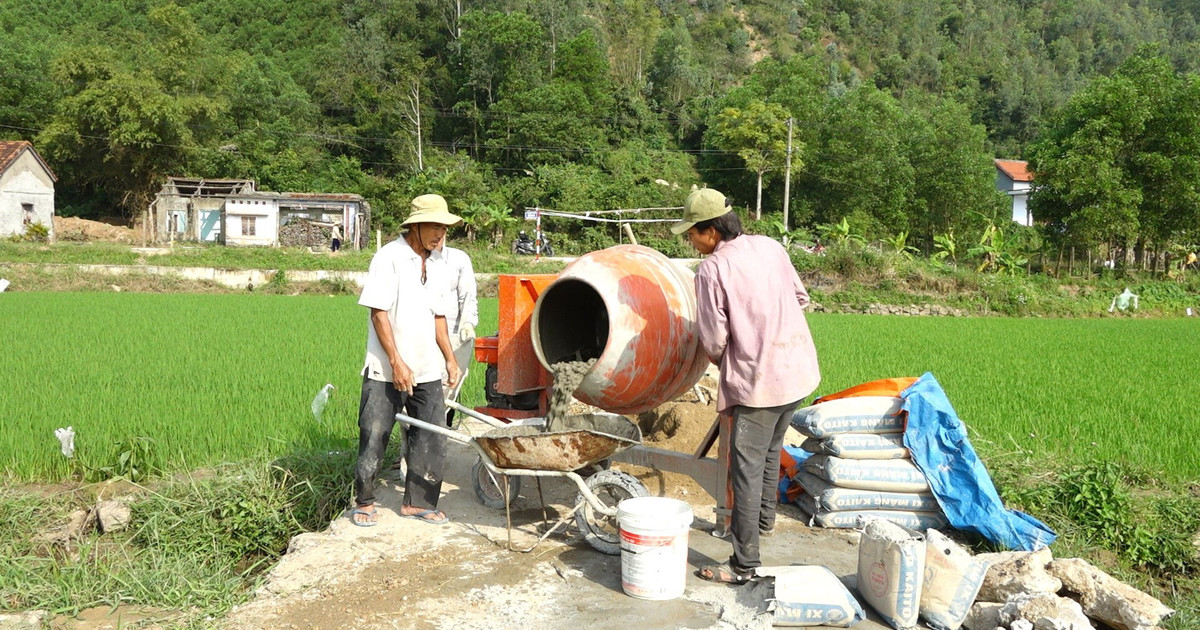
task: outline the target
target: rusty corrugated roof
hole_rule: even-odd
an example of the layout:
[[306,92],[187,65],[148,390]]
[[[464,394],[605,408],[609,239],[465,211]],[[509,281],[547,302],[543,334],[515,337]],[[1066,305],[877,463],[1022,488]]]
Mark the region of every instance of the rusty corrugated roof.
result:
[[1014,181],[1023,182],[1032,182],[1033,176],[1027,169],[1027,162],[1018,160],[1009,160],[995,159],[994,162],[997,168]]

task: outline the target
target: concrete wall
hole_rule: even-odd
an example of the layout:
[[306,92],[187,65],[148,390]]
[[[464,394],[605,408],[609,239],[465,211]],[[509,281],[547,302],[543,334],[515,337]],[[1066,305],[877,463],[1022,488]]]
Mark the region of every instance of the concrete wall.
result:
[[[273,246],[278,244],[278,207],[273,200],[259,199],[229,199],[223,204],[225,245]],[[243,217],[253,217],[255,226],[253,235],[243,234]]]
[[24,203],[33,207],[32,222],[46,225],[53,239],[54,195],[54,183],[52,178],[30,151],[23,151],[14,163],[0,175],[0,238],[25,232],[25,218]]

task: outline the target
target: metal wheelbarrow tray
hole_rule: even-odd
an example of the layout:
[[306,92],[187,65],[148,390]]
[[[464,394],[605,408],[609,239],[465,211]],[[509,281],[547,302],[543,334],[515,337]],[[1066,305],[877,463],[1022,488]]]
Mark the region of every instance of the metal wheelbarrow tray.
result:
[[[496,428],[479,437],[468,437],[448,428],[425,422],[400,413],[395,416],[398,422],[440,434],[454,441],[474,448],[480,455],[476,468],[500,494],[500,506],[505,510],[509,550],[529,552],[573,517],[587,542],[597,550],[612,555],[620,554],[619,526],[616,520],[618,505],[621,499],[649,495],[645,487],[637,478],[615,469],[597,472],[586,479],[579,473],[619,452],[642,442],[638,426],[620,415],[604,413],[575,415],[562,419],[549,432],[535,425],[504,426],[499,420],[471,411],[452,401],[447,401],[448,405]],[[542,504],[544,522],[549,522],[544,501],[541,497],[541,477],[566,477],[580,489],[575,506],[560,518],[528,549],[515,549],[512,544],[512,525],[510,505],[519,490],[518,479],[532,476],[538,484],[538,494]],[[480,495],[482,479],[473,471],[476,494]]]
[[519,426],[494,429],[475,439],[497,469],[522,469],[564,472],[578,470],[603,460],[624,449],[641,443],[641,435],[637,426],[621,416],[610,414],[580,414],[561,419],[551,431],[543,432],[539,427]]

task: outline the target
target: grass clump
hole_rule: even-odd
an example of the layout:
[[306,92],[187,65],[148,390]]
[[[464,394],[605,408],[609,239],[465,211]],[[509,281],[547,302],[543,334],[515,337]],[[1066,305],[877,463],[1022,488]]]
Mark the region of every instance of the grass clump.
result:
[[248,598],[259,576],[281,556],[293,534],[325,528],[349,501],[353,453],[299,452],[274,462],[247,461],[137,487],[128,501],[132,512],[131,526],[125,531],[102,535],[93,530],[73,539],[56,539],[44,535],[66,521],[72,510],[89,509],[95,501],[86,486],[49,495],[14,489],[0,490],[0,520],[13,525],[0,534],[0,610],[47,610],[54,614],[71,614],[98,605],[134,604],[178,612],[180,625],[221,614]]

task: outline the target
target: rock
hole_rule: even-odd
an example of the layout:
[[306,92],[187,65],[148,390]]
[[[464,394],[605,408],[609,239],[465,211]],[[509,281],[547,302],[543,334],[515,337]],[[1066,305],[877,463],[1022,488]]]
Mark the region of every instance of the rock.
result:
[[1024,620],[1032,624],[1032,630],[1092,630],[1093,626],[1077,602],[1051,593],[1026,593],[1015,595],[1008,599],[999,612],[1000,625],[1007,625],[1010,629],[1017,627],[1016,622]]
[[47,611],[37,610],[22,613],[0,614],[0,630],[40,630],[45,627],[48,616]]
[[1030,622],[1026,620],[1022,619],[1018,619],[1011,624],[1010,630],[1034,630],[1034,625]]
[[1077,596],[1085,614],[1118,630],[1153,630],[1165,619],[1176,613],[1157,599],[1116,579],[1081,558],[1055,559],[1048,567],[1050,574],[1061,581],[1064,588]]
[[968,614],[963,621],[962,627],[968,630],[994,630],[1000,625],[999,618],[1000,609],[1004,606],[1000,603],[978,602],[973,604]]
[[1037,593],[1057,593],[1062,586],[1061,582],[1046,571],[1046,567],[1053,559],[1051,551],[1047,548],[1035,552],[1004,552],[989,554],[981,554],[976,557],[988,561],[991,565],[976,600],[987,602],[1006,602],[1014,595]]
[[95,525],[95,515],[87,510],[75,510],[68,518],[67,523],[54,529],[40,532],[34,536],[34,540],[46,543],[63,545],[78,540]]
[[99,523],[99,528],[102,533],[110,533],[122,530],[128,525],[131,519],[131,511],[128,505],[119,501],[111,500],[99,503],[95,509]]

